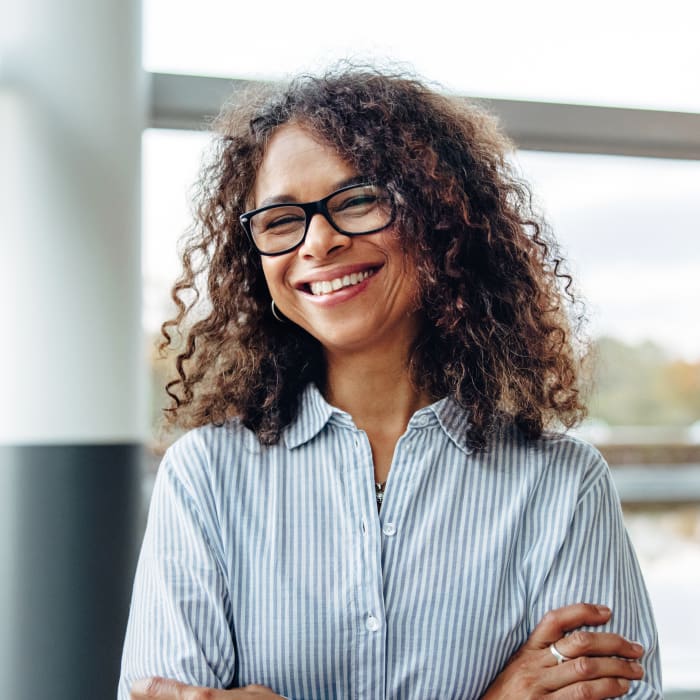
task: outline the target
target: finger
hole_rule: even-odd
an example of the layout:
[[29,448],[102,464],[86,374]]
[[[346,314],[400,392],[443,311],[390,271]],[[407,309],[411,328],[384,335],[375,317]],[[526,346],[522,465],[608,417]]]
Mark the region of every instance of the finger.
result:
[[243,690],[247,692],[251,697],[270,698],[283,698],[283,700],[290,700],[284,696],[278,695],[267,686],[256,684],[244,686]]
[[188,686],[175,680],[158,677],[152,677],[137,680],[131,687],[131,700],[185,700],[184,692]]
[[629,690],[630,684],[629,680],[618,678],[608,678],[582,682],[570,685],[553,693],[548,696],[551,700],[576,700],[582,698],[589,700],[603,700],[624,695]]
[[188,685],[175,680],[158,677],[152,677],[138,680],[131,686],[130,700],[216,700],[226,697],[226,692],[209,688]]
[[611,611],[608,607],[584,603],[578,603],[553,610],[547,613],[533,631],[525,646],[529,648],[542,649],[559,640],[565,633],[585,625],[602,625],[610,619]]
[[[565,656],[570,657],[613,656],[634,659],[640,658],[644,654],[644,649],[639,643],[630,641],[620,635],[612,633],[594,632],[583,630],[577,630],[555,642],[556,649]],[[552,660],[557,663],[553,656]]]
[[151,677],[136,681],[131,687],[130,700],[230,700],[234,697],[239,698],[243,692],[247,698],[279,698],[285,696],[278,696],[269,687],[261,685],[248,685],[241,689],[228,690],[218,690],[210,688],[189,685],[170,679],[159,677]]
[[633,661],[608,657],[597,658],[593,657],[579,657],[556,667],[551,667],[543,671],[540,678],[542,686],[549,691],[553,691],[585,681],[600,679],[606,679],[622,678],[630,680],[639,680],[644,677],[644,670],[641,665]]

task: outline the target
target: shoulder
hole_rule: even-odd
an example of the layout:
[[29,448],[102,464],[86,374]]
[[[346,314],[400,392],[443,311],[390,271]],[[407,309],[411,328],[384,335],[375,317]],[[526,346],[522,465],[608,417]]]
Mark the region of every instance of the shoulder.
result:
[[489,451],[511,461],[516,461],[520,464],[527,462],[539,468],[586,469],[600,469],[605,467],[605,461],[600,452],[591,444],[569,433],[548,431],[543,433],[539,438],[529,439],[513,425],[501,429],[493,437],[488,447]]
[[219,426],[211,424],[192,429],[173,442],[166,452],[172,455],[179,455],[193,453],[211,453],[229,449],[238,449],[247,452],[259,452],[261,448],[260,442],[254,432],[243,425],[239,419],[234,418]]
[[606,490],[614,489],[608,465],[599,451],[591,444],[569,433],[547,432],[537,439],[527,439],[517,428],[509,427],[501,431],[495,436],[489,449],[498,468],[507,473],[533,494],[538,494],[548,499],[553,497],[575,502],[591,489],[597,487]]
[[581,493],[587,492],[595,485],[601,485],[607,488],[612,486],[612,481],[608,464],[597,448],[591,444],[575,436],[569,434],[553,433],[546,433],[537,441],[538,447],[546,456],[548,473],[553,476],[559,473],[569,475],[579,483],[579,489]]
[[607,469],[607,464],[598,449],[591,444],[575,436],[568,433],[545,432],[540,438],[533,440],[529,446],[530,451],[541,456],[550,469],[568,470],[584,474],[591,473],[600,474]]
[[249,464],[259,459],[264,449],[253,432],[241,424],[239,420],[233,419],[220,426],[208,425],[192,429],[176,440],[166,451],[160,469],[187,485],[194,486],[204,481],[212,483],[219,480],[222,472],[230,473],[240,463]]

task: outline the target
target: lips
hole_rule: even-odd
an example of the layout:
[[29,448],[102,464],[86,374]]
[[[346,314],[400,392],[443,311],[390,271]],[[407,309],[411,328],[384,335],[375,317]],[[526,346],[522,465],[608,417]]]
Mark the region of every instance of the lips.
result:
[[381,266],[356,265],[349,267],[328,271],[315,275],[314,278],[306,280],[297,284],[296,288],[315,297],[327,295],[340,290],[355,286],[360,284],[373,275],[379,270]]
[[373,274],[375,270],[367,270],[359,273],[353,273],[341,277],[337,277],[329,281],[314,282],[309,284],[310,291],[314,296],[318,296],[340,290],[340,289],[358,284]]

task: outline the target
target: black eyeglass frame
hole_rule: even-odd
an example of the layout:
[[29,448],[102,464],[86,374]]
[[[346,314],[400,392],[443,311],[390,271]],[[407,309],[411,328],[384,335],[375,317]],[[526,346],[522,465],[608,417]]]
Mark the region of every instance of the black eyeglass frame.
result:
[[[391,212],[388,222],[380,227],[362,232],[349,232],[343,230],[335,224],[328,209],[327,204],[332,198],[341,193],[348,190],[361,187],[376,187],[376,184],[368,182],[360,182],[340,188],[321,199],[313,202],[303,203],[292,202],[272,204],[243,213],[239,217],[239,221],[254,248],[260,255],[271,256],[276,256],[288,253],[302,245],[305,240],[312,218],[317,214],[322,215],[332,228],[342,234],[351,237],[376,233],[389,227],[394,221],[396,214],[394,200],[390,192],[386,190],[391,206]],[[301,239],[294,245],[281,251],[267,252],[260,250],[255,242],[250,223],[251,218],[257,214],[271,209],[295,206],[303,211],[305,216],[305,228]]]

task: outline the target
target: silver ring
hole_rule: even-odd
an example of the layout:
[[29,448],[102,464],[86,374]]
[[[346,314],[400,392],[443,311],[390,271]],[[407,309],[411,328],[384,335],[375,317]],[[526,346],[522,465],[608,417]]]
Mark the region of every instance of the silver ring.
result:
[[561,664],[566,661],[570,661],[572,657],[568,657],[562,654],[556,647],[553,642],[549,647],[550,652],[554,656],[557,661],[557,664]]

